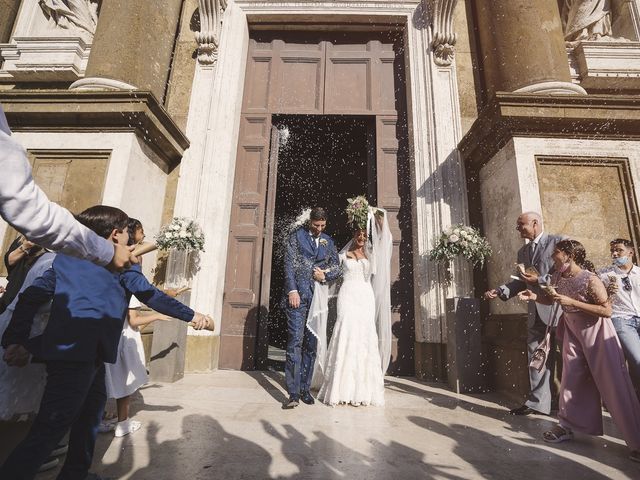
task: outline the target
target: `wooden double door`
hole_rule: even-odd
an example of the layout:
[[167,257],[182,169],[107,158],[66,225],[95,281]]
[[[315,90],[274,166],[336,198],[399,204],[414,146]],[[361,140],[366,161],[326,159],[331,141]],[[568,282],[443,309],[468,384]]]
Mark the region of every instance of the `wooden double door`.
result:
[[[250,38],[235,177],[228,249],[221,335],[220,368],[255,369],[265,367],[269,337],[270,311],[283,293],[272,282],[272,266],[277,261],[278,243],[288,214],[303,200],[309,202],[298,207],[332,204],[330,225],[338,226],[346,221],[341,211],[346,205],[346,196],[365,194],[377,205],[387,209],[394,242],[392,266],[392,294],[394,345],[391,372],[412,375],[414,338],[411,231],[411,178],[409,169],[404,72],[404,51],[401,33],[395,31],[371,33],[254,31]],[[342,184],[335,179],[347,179]]]

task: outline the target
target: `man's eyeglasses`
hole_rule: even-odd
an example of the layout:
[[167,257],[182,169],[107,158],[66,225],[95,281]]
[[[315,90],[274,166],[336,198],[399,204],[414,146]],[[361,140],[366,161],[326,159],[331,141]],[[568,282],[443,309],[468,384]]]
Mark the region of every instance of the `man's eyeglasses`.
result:
[[632,290],[632,286],[630,282],[630,280],[628,276],[626,276],[621,278],[622,282],[623,288],[625,291],[630,291]]

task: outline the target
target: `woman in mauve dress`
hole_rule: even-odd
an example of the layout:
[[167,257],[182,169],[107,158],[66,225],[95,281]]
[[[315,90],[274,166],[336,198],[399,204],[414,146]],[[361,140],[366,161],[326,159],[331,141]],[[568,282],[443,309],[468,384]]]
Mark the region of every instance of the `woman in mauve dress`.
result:
[[593,266],[586,258],[586,251],[580,242],[573,240],[563,240],[557,244],[552,256],[556,273],[552,276],[552,284],[555,288],[539,295],[527,290],[518,295],[522,300],[533,300],[546,304],[559,302],[564,312],[562,323],[563,331],[563,372],[560,390],[559,424],[543,434],[544,440],[553,444],[573,439],[573,431],[594,435],[603,435],[602,414],[602,403],[603,399],[614,421],[631,451],[629,458],[640,463],[640,405],[630,378],[621,346],[610,317],[612,311],[607,291],[602,281],[592,272]]

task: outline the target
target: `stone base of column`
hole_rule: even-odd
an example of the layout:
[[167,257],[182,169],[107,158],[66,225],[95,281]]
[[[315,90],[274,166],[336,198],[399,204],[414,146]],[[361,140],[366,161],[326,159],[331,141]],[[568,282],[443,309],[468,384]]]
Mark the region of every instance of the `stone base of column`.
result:
[[137,87],[121,81],[107,78],[95,77],[79,79],[70,85],[69,90],[80,90],[103,91],[108,91],[137,90]]
[[447,309],[447,376],[450,387],[458,393],[487,391],[487,385],[482,356],[480,301],[475,298],[456,298],[446,299]]
[[446,361],[446,355],[447,345],[441,343],[415,342],[414,354],[415,364],[415,376],[421,380],[433,382],[447,382]]
[[556,81],[547,81],[525,86],[514,91],[514,93],[530,93],[556,95],[587,95],[587,92],[580,86],[570,82]]
[[157,322],[154,326],[153,338],[149,368],[150,372],[150,379],[154,381],[169,382],[174,382],[180,379],[184,376],[185,364],[185,358],[187,339],[187,323],[177,320],[173,320],[168,322]]

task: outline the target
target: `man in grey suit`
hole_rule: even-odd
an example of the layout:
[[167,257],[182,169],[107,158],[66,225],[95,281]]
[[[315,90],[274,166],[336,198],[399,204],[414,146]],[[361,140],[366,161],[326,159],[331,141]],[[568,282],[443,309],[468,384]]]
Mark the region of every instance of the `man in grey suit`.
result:
[[[544,284],[547,276],[553,266],[551,256],[557,243],[565,237],[544,233],[541,215],[535,212],[525,212],[518,217],[516,228],[522,238],[530,241],[519,249],[517,255],[517,262],[524,265],[525,269],[533,266],[539,274],[532,272],[520,274],[521,280],[514,279],[500,286],[485,293],[485,299],[493,299],[497,297],[504,301],[516,296],[519,292],[529,289],[540,294],[540,284]],[[523,405],[510,411],[512,415],[528,415],[534,413],[550,414],[551,408],[551,386],[556,356],[552,353],[548,358],[547,367],[541,372],[529,367],[530,392],[528,398]],[[534,302],[528,302],[528,317],[527,330],[528,360],[544,337],[547,324],[551,322],[551,306],[544,305]],[[552,344],[551,351],[555,353],[555,345]]]

